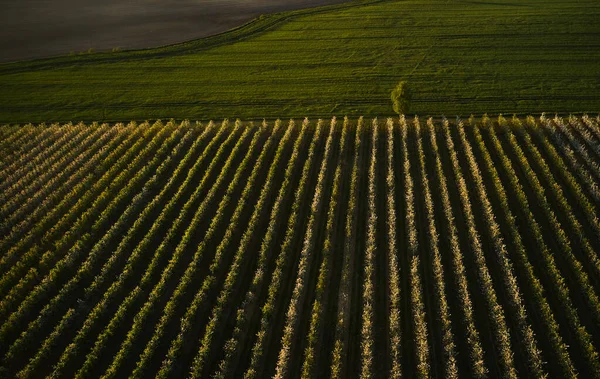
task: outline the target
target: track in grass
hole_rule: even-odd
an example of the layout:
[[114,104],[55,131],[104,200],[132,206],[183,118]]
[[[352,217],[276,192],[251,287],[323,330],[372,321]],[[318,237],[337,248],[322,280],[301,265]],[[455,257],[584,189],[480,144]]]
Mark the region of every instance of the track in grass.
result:
[[600,244],[599,201],[600,129],[597,119],[589,117],[505,119],[431,120],[401,118],[397,119],[356,119],[257,123],[231,122],[200,124],[187,122],[0,127],[1,222],[0,227],[0,376],[5,377],[190,377],[301,378],[330,376],[339,378],[422,377],[600,377]]
[[[393,115],[390,92],[401,81],[406,81],[413,90],[412,113],[437,115],[500,114],[529,114],[545,109],[562,112],[600,112],[600,54],[599,33],[600,3],[596,0],[496,0],[492,1],[406,0],[353,0],[330,6],[266,15],[232,31],[203,39],[152,49],[74,55],[0,65],[0,122],[85,121],[122,121],[161,118],[222,118],[234,116],[246,119],[316,117],[329,118],[335,115]],[[218,2],[224,8],[233,1]]]

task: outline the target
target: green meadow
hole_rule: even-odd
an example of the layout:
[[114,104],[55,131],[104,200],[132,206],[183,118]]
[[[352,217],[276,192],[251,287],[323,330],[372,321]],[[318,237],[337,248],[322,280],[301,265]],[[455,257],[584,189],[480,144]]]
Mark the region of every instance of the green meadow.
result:
[[557,112],[561,113],[598,112],[600,107],[600,3],[596,0],[485,0],[479,1],[385,0],[351,2],[347,4],[265,16],[235,30],[209,38],[153,49],[107,53],[92,53],[0,65],[0,122],[12,123],[91,120],[123,121],[161,118],[190,119],[308,117],[372,115],[393,115],[390,92],[399,81],[407,81],[413,93],[411,113],[448,116],[477,114]]

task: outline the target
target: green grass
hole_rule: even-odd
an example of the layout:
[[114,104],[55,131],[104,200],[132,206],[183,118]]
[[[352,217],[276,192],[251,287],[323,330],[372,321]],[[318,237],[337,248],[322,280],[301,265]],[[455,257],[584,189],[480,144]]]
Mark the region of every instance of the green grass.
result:
[[227,33],[205,39],[161,48],[127,52],[90,54],[0,65],[0,121],[9,122],[87,120],[118,120],[168,118],[216,119],[226,117],[256,118],[346,115],[389,115],[393,113],[390,98],[391,89],[403,79],[413,87],[412,112],[422,114],[466,115],[472,113],[527,113],[542,110],[557,112],[600,112],[600,3],[596,0],[510,0],[451,1],[422,0],[362,2],[267,16]]

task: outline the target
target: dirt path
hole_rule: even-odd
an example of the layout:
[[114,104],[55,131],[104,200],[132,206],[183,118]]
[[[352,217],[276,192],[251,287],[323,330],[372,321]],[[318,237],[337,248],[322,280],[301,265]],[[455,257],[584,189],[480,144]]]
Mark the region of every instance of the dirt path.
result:
[[86,51],[91,48],[97,51],[110,50],[117,47],[124,49],[153,47],[185,41],[222,32],[243,24],[262,14],[341,3],[349,0],[159,0],[108,0],[100,2],[89,0],[24,0],[4,3],[0,19],[3,28],[0,34],[0,61],[10,61],[51,56]]

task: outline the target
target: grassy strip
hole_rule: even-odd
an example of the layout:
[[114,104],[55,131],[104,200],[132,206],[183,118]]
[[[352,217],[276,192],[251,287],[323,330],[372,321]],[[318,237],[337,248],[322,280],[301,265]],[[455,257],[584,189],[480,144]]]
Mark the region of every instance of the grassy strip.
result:
[[[514,113],[532,113],[543,107],[558,112],[597,111],[599,77],[596,20],[600,12],[594,0],[582,0],[575,4],[566,0],[549,0],[546,7],[539,7],[538,0],[526,0],[499,5],[486,2],[444,2],[436,0],[420,0],[413,2],[387,0],[380,2],[353,2],[335,7],[265,17],[236,32],[166,48],[108,54],[101,53],[0,65],[0,80],[5,90],[0,101],[0,118],[6,121],[69,120],[124,120],[154,118],[218,117],[232,114],[246,118],[351,115],[367,114],[392,115],[389,93],[400,80],[407,80],[414,90],[413,111],[425,114]],[[531,16],[533,10],[539,23],[553,28],[537,28],[533,34],[530,25],[519,20]],[[549,84],[543,75],[551,75],[555,80]],[[361,87],[365,92],[352,90]]]
[[15,62],[0,63],[0,74],[11,73],[77,64],[90,63],[105,63],[119,61],[131,61],[189,54],[193,52],[201,52],[216,47],[230,44],[255,37],[293,19],[303,16],[313,15],[367,5],[382,2],[388,0],[354,0],[346,3],[323,6],[262,15],[245,24],[221,33],[194,40],[147,49],[123,50],[116,52],[99,52],[89,55],[68,55]]

